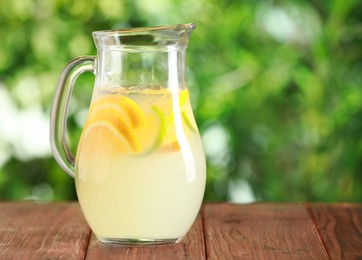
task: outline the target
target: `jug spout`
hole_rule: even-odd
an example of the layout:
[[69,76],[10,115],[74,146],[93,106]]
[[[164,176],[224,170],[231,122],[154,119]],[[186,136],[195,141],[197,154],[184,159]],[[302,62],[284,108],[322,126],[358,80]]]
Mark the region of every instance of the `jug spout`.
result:
[[145,27],[116,30],[97,31],[92,33],[97,49],[117,49],[131,47],[152,48],[173,46],[174,47],[186,48],[188,44],[191,33],[196,27],[194,23],[188,23],[184,24],[180,24],[171,26]]

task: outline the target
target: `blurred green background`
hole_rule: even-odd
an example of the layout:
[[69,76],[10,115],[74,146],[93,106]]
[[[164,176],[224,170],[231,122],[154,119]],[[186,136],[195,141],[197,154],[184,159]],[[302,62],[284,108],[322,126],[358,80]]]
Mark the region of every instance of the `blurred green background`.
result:
[[[208,176],[205,200],[242,202],[263,201],[362,201],[362,0],[293,1],[211,0],[139,0],[135,1],[127,0],[0,0],[0,200],[76,200],[73,180],[60,169],[50,153],[48,137],[49,114],[56,83],[64,65],[76,56],[96,54],[91,33],[97,30],[142,26],[169,25],[194,21],[198,25],[191,38],[187,54],[188,78],[193,107],[203,140],[208,162]],[[82,75],[75,87],[69,117],[69,134],[74,150],[86,114],[93,87],[94,75]]]

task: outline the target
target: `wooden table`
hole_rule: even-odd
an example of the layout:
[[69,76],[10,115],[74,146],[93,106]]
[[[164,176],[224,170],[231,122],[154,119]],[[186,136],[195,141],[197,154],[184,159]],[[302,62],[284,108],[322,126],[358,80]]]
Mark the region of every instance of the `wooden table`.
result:
[[177,244],[171,245],[137,247],[106,245],[99,243],[85,221],[77,203],[61,203],[41,204],[21,202],[0,202],[0,259],[180,259],[358,259],[362,259],[362,204],[288,204],[260,203],[241,205],[223,203],[205,204],[192,228],[184,240]]

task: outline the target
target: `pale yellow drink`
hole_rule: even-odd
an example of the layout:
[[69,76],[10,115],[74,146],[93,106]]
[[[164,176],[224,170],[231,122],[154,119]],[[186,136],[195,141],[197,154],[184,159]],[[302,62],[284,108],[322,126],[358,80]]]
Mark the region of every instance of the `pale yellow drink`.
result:
[[206,174],[204,152],[192,111],[187,90],[173,91],[164,88],[137,90],[120,88],[116,91],[112,88],[95,90],[88,118],[78,146],[76,166],[76,187],[79,201],[85,216],[93,231],[101,241],[115,241],[131,239],[149,241],[169,239],[176,240],[184,236],[196,218],[203,198]]

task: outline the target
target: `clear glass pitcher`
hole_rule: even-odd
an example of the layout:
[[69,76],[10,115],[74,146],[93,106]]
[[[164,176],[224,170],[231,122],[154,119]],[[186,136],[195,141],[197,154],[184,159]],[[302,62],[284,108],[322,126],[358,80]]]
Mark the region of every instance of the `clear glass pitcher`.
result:
[[[75,179],[78,200],[87,221],[99,240],[105,243],[142,244],[152,244],[175,243],[185,236],[195,220],[201,205],[205,188],[206,170],[204,153],[200,137],[190,103],[186,75],[185,55],[190,35],[196,26],[192,23],[170,26],[93,32],[93,37],[98,51],[97,56],[79,57],[67,64],[60,77],[54,99],[51,115],[50,136],[51,146],[55,159],[64,170]],[[96,75],[94,91],[87,118],[78,145],[76,156],[72,155],[66,140],[66,121],[68,105],[75,80],[82,72],[92,72]]]

